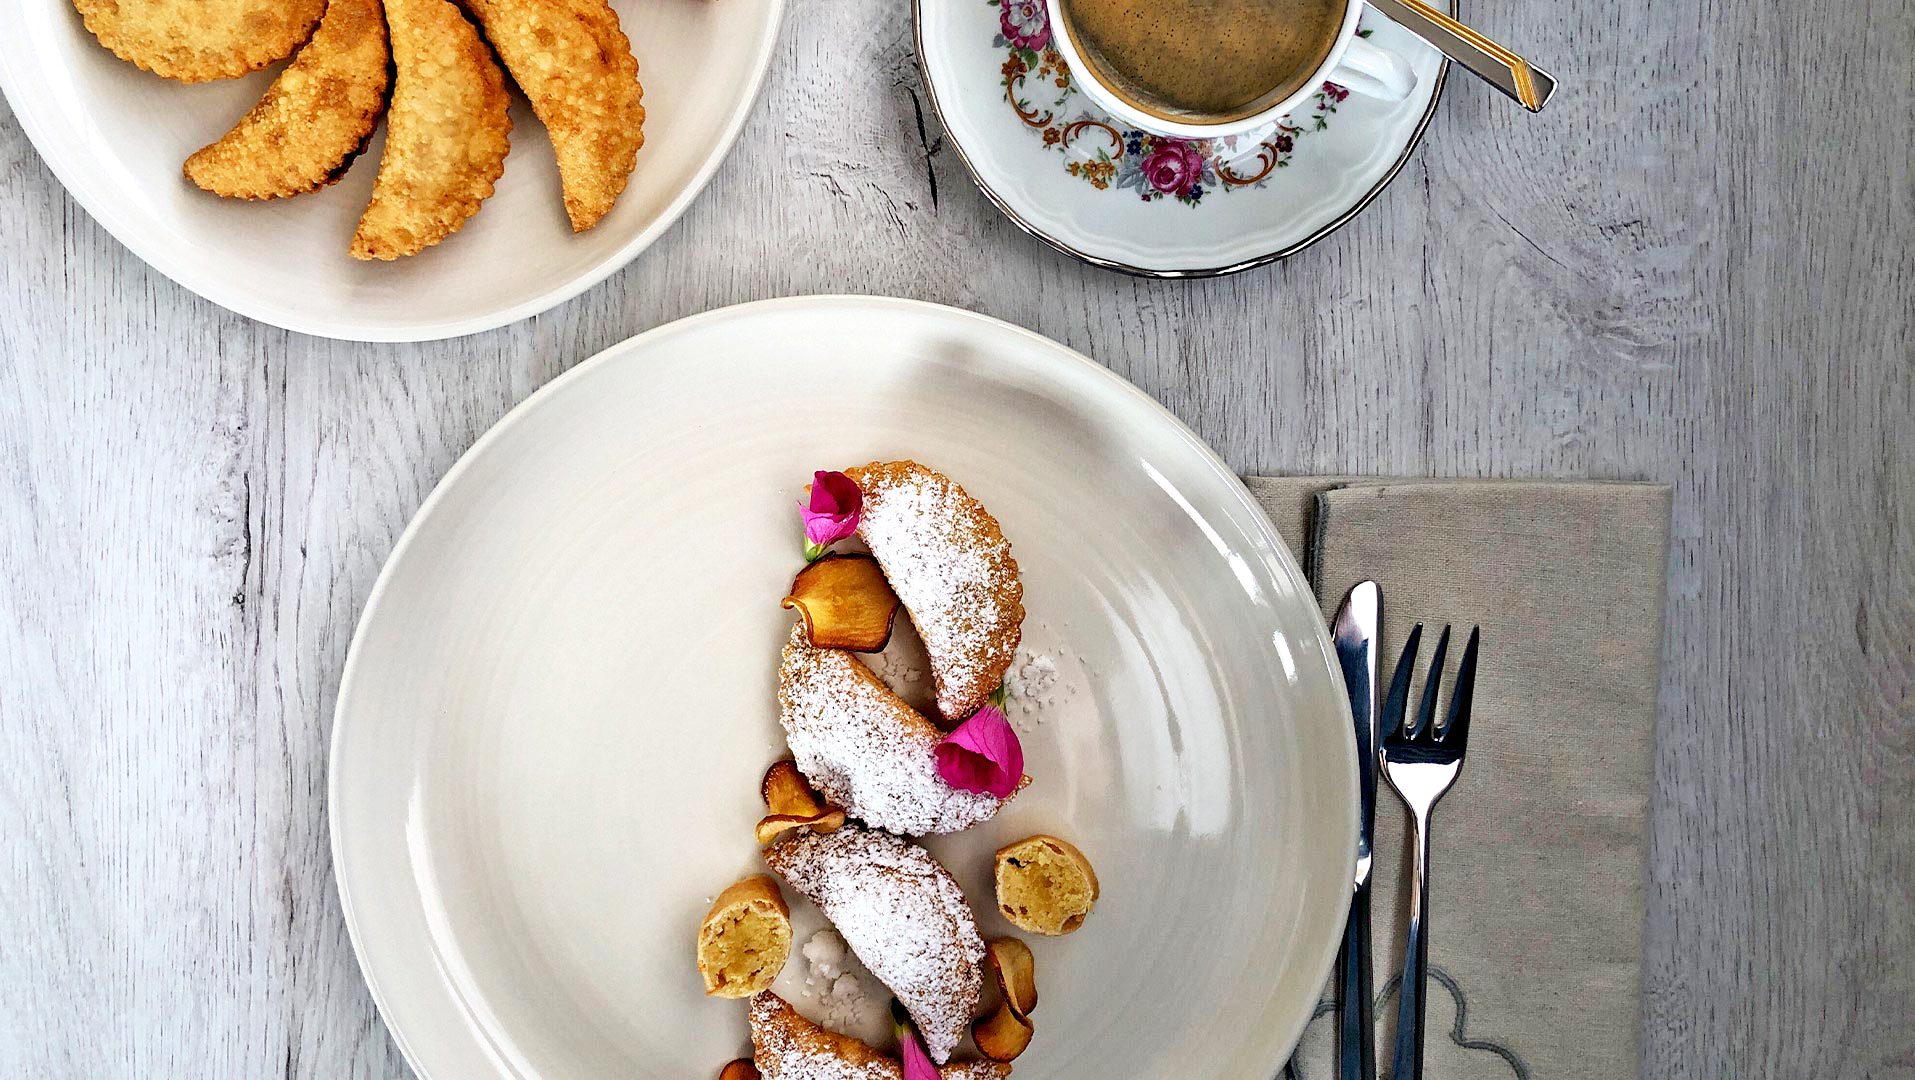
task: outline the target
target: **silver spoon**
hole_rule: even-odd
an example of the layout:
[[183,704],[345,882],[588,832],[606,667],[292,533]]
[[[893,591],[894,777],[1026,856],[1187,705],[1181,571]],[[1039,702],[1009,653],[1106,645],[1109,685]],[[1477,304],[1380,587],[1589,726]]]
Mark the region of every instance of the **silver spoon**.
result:
[[1369,4],[1532,112],[1540,112],[1553,95],[1557,84],[1555,78],[1517,54],[1443,12],[1418,0],[1366,0]]

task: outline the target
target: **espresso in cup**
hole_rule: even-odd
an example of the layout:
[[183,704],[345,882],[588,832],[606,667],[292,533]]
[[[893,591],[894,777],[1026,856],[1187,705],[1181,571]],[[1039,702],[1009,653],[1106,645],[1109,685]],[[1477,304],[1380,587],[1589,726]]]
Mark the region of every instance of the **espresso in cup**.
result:
[[1135,109],[1167,120],[1201,123],[1225,123],[1249,117],[1302,89],[1319,71],[1337,41],[1347,9],[1347,0],[1060,0],[1065,30],[1083,62],[1098,69],[1091,74]]

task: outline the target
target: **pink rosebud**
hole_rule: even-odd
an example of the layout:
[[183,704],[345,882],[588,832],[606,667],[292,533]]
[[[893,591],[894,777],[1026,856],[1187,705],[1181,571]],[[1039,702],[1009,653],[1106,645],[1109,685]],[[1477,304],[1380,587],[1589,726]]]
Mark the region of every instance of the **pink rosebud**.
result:
[[858,527],[862,504],[862,493],[857,484],[841,471],[816,471],[811,488],[808,505],[801,504],[807,546],[806,555],[808,560],[815,559],[833,544],[852,535]]
[[1022,779],[1024,763],[1021,744],[1015,731],[998,707],[989,704],[980,709],[935,747],[934,753],[938,774],[952,787],[973,792],[988,793],[1002,800],[1014,793]]
[[1181,195],[1201,180],[1204,160],[1203,155],[1196,145],[1188,141],[1163,139],[1155,141],[1153,150],[1142,162],[1141,167],[1146,178],[1153,187],[1166,194]]
[[940,1080],[939,1070],[930,1057],[918,1034],[901,1005],[894,1000],[892,1007],[894,1033],[899,1041],[904,1080]]
[[1006,41],[1013,48],[1034,51],[1042,50],[1050,43],[1051,35],[1046,6],[1043,0],[1003,0],[1000,11],[1000,30]]

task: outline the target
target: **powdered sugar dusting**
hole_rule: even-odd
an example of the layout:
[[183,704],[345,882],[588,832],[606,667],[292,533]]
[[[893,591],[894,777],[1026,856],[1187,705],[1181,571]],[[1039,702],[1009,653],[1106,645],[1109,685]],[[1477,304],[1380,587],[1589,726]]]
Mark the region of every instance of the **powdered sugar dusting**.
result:
[[898,683],[909,686],[919,683],[923,677],[923,670],[908,657],[888,650],[868,655],[863,658],[871,670],[896,691]]
[[[900,1062],[855,1039],[824,1031],[792,1010],[787,1003],[768,991],[752,998],[750,1016],[755,1064],[765,1080],[903,1080]],[[939,1080],[1001,1080],[1012,1072],[1009,1065],[981,1061],[941,1066]]]
[[983,507],[947,478],[913,462],[891,462],[848,471],[863,491],[864,502],[858,534],[876,557],[924,641],[937,689],[939,711],[949,720],[961,720],[998,686],[1018,644],[1022,590],[1008,542]]
[[1026,710],[1050,703],[1057,687],[1058,671],[1055,659],[1047,654],[1020,656],[1021,663],[1014,663],[1006,673],[1005,684],[1007,698],[1019,704]]
[[868,1055],[844,1056],[830,1043],[797,1037],[774,1010],[789,1007],[770,994],[762,994],[753,1000],[751,1014],[754,1048],[754,1062],[764,1080],[902,1080],[903,1073],[900,1064],[873,1051]]
[[[1087,663],[1081,658],[1073,659],[1070,649],[1055,645],[1047,650],[1028,648],[1020,650],[1004,677],[1005,698],[1004,713],[1022,733],[1030,733],[1034,725],[1045,723],[1046,714],[1068,706],[1076,697],[1088,671]],[[1036,629],[1038,638],[1048,637],[1048,624],[1040,621]]]
[[823,929],[808,938],[799,950],[807,965],[804,995],[816,1000],[821,1010],[823,1023],[830,1028],[841,1031],[862,1026],[874,1006],[862,980],[848,968],[854,961],[843,939],[832,930]]
[[781,722],[798,769],[832,803],[873,826],[906,835],[955,832],[992,817],[1003,803],[991,795],[954,789],[937,774],[934,749],[944,735],[888,689],[850,652],[811,647],[801,624],[795,627],[784,652],[780,673]]
[[865,966],[909,1010],[934,1061],[945,1062],[963,1037],[977,1007],[981,992],[984,945],[961,887],[927,851],[898,837],[849,825],[831,834],[796,833],[765,851],[766,862],[794,888],[817,904]]

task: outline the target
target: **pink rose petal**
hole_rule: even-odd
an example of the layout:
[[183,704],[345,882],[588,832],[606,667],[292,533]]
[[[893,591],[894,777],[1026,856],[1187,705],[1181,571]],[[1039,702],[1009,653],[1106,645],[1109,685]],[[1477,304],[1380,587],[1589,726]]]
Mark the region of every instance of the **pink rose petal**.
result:
[[938,772],[948,785],[958,789],[989,794],[1001,799],[1014,793],[1023,776],[1023,752],[1017,734],[998,707],[988,705],[980,709],[941,742],[934,751]]

